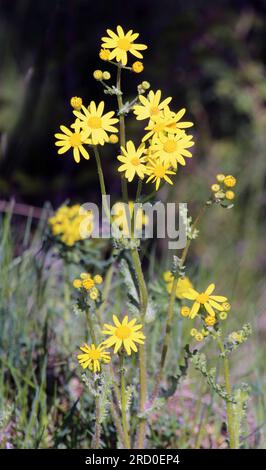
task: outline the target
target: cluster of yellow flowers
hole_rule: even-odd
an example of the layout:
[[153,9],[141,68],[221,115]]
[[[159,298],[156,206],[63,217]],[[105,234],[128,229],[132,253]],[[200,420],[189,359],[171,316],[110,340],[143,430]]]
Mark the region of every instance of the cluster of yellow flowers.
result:
[[[184,129],[191,127],[194,123],[181,120],[187,110],[181,109],[177,113],[170,109],[169,104],[173,98],[161,99],[161,90],[154,91],[150,90],[147,96],[143,96],[151,85],[147,81],[138,86],[138,95],[126,112],[132,110],[138,121],[147,120],[146,132],[140,145],[136,147],[134,143],[130,140],[126,142],[117,158],[123,164],[118,167],[118,171],[124,174],[125,178],[130,182],[136,177],[147,182],[153,182],[157,191],[162,181],[172,184],[171,176],[176,174],[179,165],[184,166],[186,162],[185,158],[191,158],[192,154],[189,150],[194,144],[192,135],[187,134]],[[69,127],[60,126],[61,132],[56,134],[56,144],[59,148],[58,154],[63,154],[72,148],[75,162],[80,163],[80,153],[87,161],[90,157],[85,145],[95,146],[107,143],[117,143],[118,138],[115,134],[119,131],[115,126],[118,122],[114,110],[104,114],[105,103],[101,101],[98,105],[93,101],[85,108],[81,98],[75,96],[70,101],[76,120]],[[141,60],[142,56],[141,51],[146,49],[147,45],[135,43],[136,38],[140,35],[130,30],[126,34],[121,26],[117,26],[117,33],[107,28],[107,36],[102,38],[102,47],[100,53],[100,59],[116,64],[120,67],[139,73],[143,71],[143,64],[139,60],[133,63],[132,67],[127,67],[128,53]],[[110,87],[104,82],[112,77],[108,71],[95,70],[93,75],[96,80],[101,81],[109,93],[121,93],[115,86]]]
[[235,187],[237,181],[235,177],[231,175],[217,174],[216,177],[217,183],[212,184],[211,189],[214,195],[215,199],[220,200],[226,199],[230,201],[234,199],[235,198],[235,194],[233,190],[229,188],[231,188]]
[[61,242],[68,246],[72,246],[78,241],[82,240],[80,233],[80,224],[84,221],[86,216],[86,231],[88,236],[92,233],[93,229],[93,214],[91,211],[85,212],[83,209],[81,212],[81,206],[77,204],[72,206],[68,206],[64,205],[57,210],[54,216],[50,217],[48,221],[52,232],[54,236],[59,237]]
[[74,279],[73,283],[73,287],[77,289],[84,289],[84,290],[89,292],[89,295],[92,300],[97,300],[99,296],[99,291],[96,286],[102,284],[103,280],[101,275],[97,274],[93,277],[88,273],[80,273],[80,278]]
[[132,352],[137,352],[137,348],[136,344],[144,344],[145,337],[141,330],[143,325],[139,324],[136,324],[137,320],[133,319],[129,321],[128,316],[124,316],[123,320],[120,322],[117,316],[113,315],[113,324],[104,324],[103,334],[104,334],[110,337],[97,346],[94,344],[89,345],[87,344],[79,348],[85,353],[78,356],[78,360],[83,369],[88,368],[94,372],[99,372],[101,367],[101,363],[109,363],[111,359],[110,354],[106,349],[114,346],[114,354],[117,354],[121,349],[127,353],[130,356]]

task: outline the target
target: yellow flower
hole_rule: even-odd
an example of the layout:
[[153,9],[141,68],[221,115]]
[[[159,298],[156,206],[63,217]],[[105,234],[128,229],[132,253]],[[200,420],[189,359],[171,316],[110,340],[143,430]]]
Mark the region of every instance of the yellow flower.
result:
[[111,134],[109,137],[109,143],[114,144],[118,143],[119,139],[117,135],[115,134]]
[[183,317],[189,317],[190,313],[190,308],[187,306],[182,306],[180,312]]
[[102,80],[103,78],[103,72],[100,70],[95,70],[93,73],[93,77],[97,80]]
[[110,51],[107,49],[101,49],[99,55],[102,60],[107,61],[109,60],[110,55]]
[[226,320],[227,316],[227,312],[223,311],[224,312],[220,312],[219,317],[221,320]]
[[89,297],[93,300],[97,300],[98,296],[99,296],[99,292],[97,288],[95,288],[95,287],[91,289],[89,293]]
[[192,328],[190,332],[190,334],[193,338],[197,333],[197,329],[193,328]]
[[111,74],[107,71],[104,71],[103,74],[102,78],[105,80],[109,80],[111,78]]
[[80,279],[75,279],[73,282],[73,286],[78,289],[82,287],[84,289],[88,292],[89,296],[92,300],[96,300],[97,299],[99,295],[99,291],[96,287],[95,284],[100,284],[104,281],[101,275],[97,274],[92,278],[91,274],[89,273],[81,273],[80,275]]
[[126,150],[123,146],[121,148],[123,155],[120,155],[116,158],[123,163],[118,169],[119,172],[125,172],[125,177],[130,183],[136,175],[142,180],[146,172],[146,168],[144,162],[146,161],[146,157],[142,156],[145,150],[143,145],[139,146],[137,150],[134,144],[131,140],[126,143]]
[[182,129],[192,127],[194,123],[185,121],[180,121],[180,120],[184,115],[186,113],[186,109],[184,108],[183,108],[176,113],[172,111],[169,111],[169,116],[170,114],[171,119],[167,127],[169,131],[178,131],[178,129]]
[[231,175],[228,175],[224,178],[223,183],[226,185],[224,186],[230,187],[234,187],[236,184],[236,179],[235,177]]
[[76,97],[72,97],[70,101],[71,106],[76,110],[79,110],[81,108],[82,104],[82,98],[75,96]]
[[144,129],[148,131],[146,135],[144,136],[142,140],[143,142],[151,138],[152,137],[159,137],[165,133],[165,132],[174,133],[175,131],[176,130],[169,128],[171,127],[167,127],[171,122],[171,116],[169,112],[165,108],[158,116],[151,120],[150,119],[148,126]]
[[95,285],[94,281],[88,273],[88,277],[85,279],[83,279],[82,283],[82,287],[83,287],[87,290],[91,290],[94,286]]
[[184,131],[180,131],[180,133],[175,135],[163,135],[154,138],[152,148],[154,152],[154,156],[158,158],[160,162],[167,165],[168,167],[171,166],[175,169],[177,168],[177,162],[183,166],[187,164],[184,157],[192,158],[192,154],[190,151],[186,150],[194,145],[194,142],[192,141],[193,135],[187,135]]
[[98,274],[96,275],[95,275],[93,279],[96,284],[102,284],[103,280],[102,276]]
[[[61,125],[59,129],[63,132],[54,134],[57,140],[54,144],[59,147],[58,154],[63,154],[67,152],[72,146],[73,152],[74,159],[78,164],[80,161],[80,153],[87,161],[90,157],[87,151],[84,147],[84,144],[90,144],[91,142],[88,137],[87,133],[82,130],[79,122],[74,123],[74,132],[73,132],[65,126]],[[78,112],[77,110],[73,112]]]
[[[179,278],[177,283],[176,292],[176,297],[180,299],[184,299],[184,295],[190,288],[194,288],[189,278],[185,276]],[[172,290],[172,286],[174,278],[171,272],[169,271],[168,271],[163,274],[164,279],[167,284],[166,287],[169,294]]]
[[211,186],[211,190],[214,192],[218,192],[220,189],[220,185],[218,184],[214,184]]
[[201,332],[197,332],[195,336],[196,341],[201,342],[204,338],[203,334]]
[[136,118],[137,120],[152,119],[159,116],[162,111],[166,108],[172,99],[171,97],[165,98],[160,104],[161,96],[161,90],[157,90],[155,94],[154,91],[150,90],[147,97],[140,95],[139,97],[140,105],[135,105],[133,109],[134,109],[134,113],[137,117]]
[[77,355],[79,363],[83,369],[88,368],[95,373],[100,372],[101,368],[101,363],[105,363],[105,364],[109,363],[111,359],[110,357],[110,353],[106,350],[105,346],[101,343],[98,347],[94,344],[88,345],[90,344],[86,344],[79,349],[85,353]]
[[231,304],[229,302],[225,302],[222,304],[223,310],[227,312],[228,310],[229,312],[231,308]]
[[113,111],[103,114],[104,108],[104,103],[102,100],[97,107],[94,101],[92,101],[88,107],[82,106],[83,113],[80,111],[74,111],[74,114],[82,121],[82,125],[84,130],[90,138],[93,145],[104,145],[105,142],[108,142],[109,138],[107,132],[115,133],[119,130],[114,126],[118,121],[118,119],[113,117],[115,113]]
[[141,83],[141,87],[145,90],[148,90],[150,87],[150,83],[148,81],[144,81]]
[[205,317],[204,321],[207,326],[214,326],[214,325],[216,322],[216,318],[213,316],[207,315],[209,316]]
[[137,348],[135,343],[144,344],[145,337],[141,331],[142,327],[141,323],[136,325],[136,319],[132,319],[131,321],[128,321],[128,317],[126,314],[121,323],[115,315],[113,315],[113,319],[114,325],[105,324],[104,327],[103,333],[110,336],[104,343],[106,347],[110,347],[114,346],[114,353],[117,353],[123,345],[128,355],[131,355],[131,350],[137,353]]
[[223,174],[218,174],[217,173],[216,178],[219,183],[222,183],[224,181],[225,177],[225,175]]
[[143,44],[136,44],[134,41],[138,38],[139,34],[135,33],[131,30],[126,33],[126,34],[121,26],[117,26],[117,33],[116,33],[109,29],[107,29],[107,34],[110,35],[106,37],[102,37],[102,49],[112,49],[108,58],[108,60],[114,59],[118,62],[120,62],[125,66],[128,60],[127,53],[131,53],[133,55],[138,58],[143,58],[142,54],[139,51],[147,49],[147,46]]
[[145,183],[147,183],[150,181],[156,184],[156,190],[158,190],[162,179],[169,183],[169,184],[173,185],[173,183],[169,177],[167,176],[177,174],[173,171],[169,170],[169,166],[165,164],[161,164],[161,163],[155,160],[156,161],[151,161],[147,164],[146,169],[146,171],[149,176]]
[[195,300],[195,301],[191,309],[190,317],[193,319],[197,314],[201,306],[205,306],[204,307],[209,315],[215,317],[215,313],[214,309],[221,311],[223,311],[223,307],[218,303],[226,302],[227,298],[223,296],[211,295],[215,288],[215,284],[210,284],[204,292],[200,293],[193,289],[189,289],[184,295],[184,297],[191,300]]
[[77,289],[81,288],[82,286],[82,281],[79,279],[74,279],[73,283],[73,287]]
[[55,236],[59,237],[61,242],[68,246],[73,246],[77,242],[82,240],[84,238],[81,236],[80,227],[82,222],[86,221],[87,232],[86,237],[92,234],[94,224],[92,211],[81,211],[81,205],[75,205],[73,206],[63,206],[58,209],[53,217],[51,217],[48,221],[50,227],[52,232]]
[[[134,208],[134,201],[129,201],[127,205],[121,202],[117,202],[112,209],[112,213],[114,222],[122,231],[124,236],[129,236],[131,232],[131,223],[133,218],[135,224],[132,228],[137,230],[141,230],[143,226],[147,225],[149,220],[148,216],[145,213],[140,207]],[[136,213],[133,212],[135,208]]]
[[225,199],[232,200],[235,198],[235,193],[233,191],[229,190],[225,192],[225,196],[227,198]]
[[137,61],[133,63],[132,66],[132,70],[136,73],[141,73],[144,69],[143,63],[139,61]]

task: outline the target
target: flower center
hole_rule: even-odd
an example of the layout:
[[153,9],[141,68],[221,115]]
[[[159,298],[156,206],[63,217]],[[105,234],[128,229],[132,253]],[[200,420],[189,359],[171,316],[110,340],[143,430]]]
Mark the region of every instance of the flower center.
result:
[[165,152],[169,153],[173,153],[176,149],[176,142],[173,140],[169,140],[171,139],[167,140],[164,144],[163,148]]
[[99,351],[95,349],[96,350],[91,350],[89,354],[90,355],[90,359],[95,360],[100,359],[101,355],[100,351]]
[[165,126],[164,123],[157,123],[154,127],[154,131],[156,132],[160,132],[163,131]]
[[196,300],[201,304],[203,304],[207,302],[209,298],[210,297],[206,294],[205,293],[201,293],[197,298]]
[[118,40],[117,44],[118,48],[119,48],[125,51],[129,51],[131,47],[131,44],[129,40],[125,38],[122,38]]
[[163,178],[165,175],[165,169],[162,165],[158,165],[158,166],[154,168],[154,174],[156,177]]
[[138,157],[135,157],[131,159],[131,161],[132,165],[136,166],[140,165],[141,162],[140,161]]
[[76,147],[80,145],[81,145],[81,141],[80,136],[78,133],[74,133],[70,136],[69,140],[72,147]]
[[96,116],[92,117],[90,117],[87,122],[88,126],[91,128],[96,129],[101,128],[102,124],[102,121],[100,117]]
[[93,286],[94,288],[94,283],[93,279],[89,278],[84,280],[83,279],[82,285],[86,290],[90,290]]
[[155,115],[159,114],[160,110],[159,110],[158,106],[152,106],[150,109],[150,115]]
[[127,326],[121,326],[117,328],[115,334],[119,339],[126,339],[130,337],[131,335],[131,329]]

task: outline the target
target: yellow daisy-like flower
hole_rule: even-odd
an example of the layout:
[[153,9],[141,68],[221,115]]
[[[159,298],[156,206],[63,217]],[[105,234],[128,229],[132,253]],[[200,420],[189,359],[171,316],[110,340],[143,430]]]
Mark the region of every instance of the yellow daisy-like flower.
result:
[[110,56],[109,54],[108,60],[114,59],[118,62],[121,62],[124,66],[127,64],[128,58],[127,54],[130,53],[134,56],[138,58],[143,58],[142,54],[139,51],[147,49],[147,46],[143,44],[136,44],[134,41],[138,38],[139,34],[137,33],[133,33],[133,30],[129,30],[126,34],[121,26],[117,26],[117,34],[108,28],[107,31],[108,37],[102,37],[102,49],[111,49]]
[[224,311],[223,306],[219,304],[227,301],[227,298],[223,296],[212,295],[215,288],[215,284],[211,283],[204,292],[200,293],[196,291],[196,290],[192,288],[187,291],[183,296],[187,299],[193,300],[195,301],[191,309],[190,318],[194,318],[197,314],[201,306],[203,306],[209,315],[215,317],[215,308],[219,311]]
[[73,111],[74,115],[78,117],[81,120],[84,132],[89,136],[93,145],[104,145],[104,143],[109,141],[109,137],[107,132],[113,133],[117,133],[118,129],[114,126],[118,121],[118,119],[113,117],[115,113],[111,111],[103,115],[104,107],[104,103],[102,100],[97,107],[94,101],[92,101],[88,107],[82,106],[82,111]]
[[[194,288],[189,278],[185,276],[179,278],[177,283],[176,292],[176,297],[180,299],[186,298],[184,296],[184,295],[190,288]],[[163,277],[166,283],[166,288],[169,294],[171,293],[174,277],[172,273],[170,271],[166,271],[165,273],[164,271]]]
[[89,154],[85,148],[84,149],[84,144],[90,144],[91,142],[87,133],[82,129],[81,131],[81,124],[78,120],[71,126],[74,128],[74,132],[63,125],[59,126],[62,133],[56,133],[55,136],[57,140],[54,144],[59,147],[58,154],[63,154],[67,152],[72,147],[74,159],[78,164],[80,161],[80,153],[87,161],[90,157]]
[[77,357],[79,363],[82,367],[84,369],[88,368],[95,373],[100,372],[101,368],[101,363],[105,363],[105,364],[109,363],[111,359],[110,354],[107,350],[106,352],[106,348],[102,343],[98,346],[92,344],[90,345],[86,344],[80,347],[80,350],[83,351],[83,354],[79,354]]
[[140,105],[138,104],[134,106],[133,110],[137,120],[152,119],[156,118],[161,114],[163,110],[165,110],[172,99],[173,98],[169,97],[160,102],[161,98],[161,90],[157,90],[155,94],[154,91],[150,90],[147,97],[140,95],[139,97]]
[[192,122],[184,121],[180,121],[186,112],[186,110],[187,109],[183,108],[176,113],[172,111],[170,111],[171,121],[168,125],[169,130],[176,130],[180,129],[189,128],[193,126],[193,124]]
[[173,183],[169,177],[168,175],[172,175],[177,174],[173,171],[169,170],[169,166],[161,163],[156,160],[152,161],[153,160],[150,160],[146,167],[146,171],[149,176],[147,180],[146,179],[146,183],[150,182],[155,183],[156,190],[158,190],[162,179],[169,183],[169,184],[173,185]]
[[175,169],[177,168],[177,162],[183,166],[187,164],[184,157],[191,158],[192,154],[190,151],[186,150],[194,145],[194,142],[192,141],[193,135],[187,135],[184,131],[180,131],[178,134],[172,135],[161,135],[153,140],[152,146],[154,153],[154,155],[158,157],[161,163],[171,166]]
[[110,336],[103,344],[107,347],[111,347],[114,346],[114,353],[117,353],[122,346],[128,355],[131,355],[131,351],[137,352],[137,347],[135,343],[144,344],[145,337],[141,331],[143,325],[139,324],[136,325],[136,319],[133,319],[129,322],[127,314],[123,319],[121,323],[117,317],[118,316],[113,315],[113,319],[114,325],[104,324],[104,328],[103,333]]
[[123,163],[118,169],[119,172],[125,172],[125,177],[130,183],[136,175],[142,180],[146,173],[146,169],[145,164],[146,158],[143,154],[145,149],[143,144],[136,149],[134,144],[131,140],[126,143],[126,150],[123,146],[121,148],[123,155],[120,155],[116,158]]

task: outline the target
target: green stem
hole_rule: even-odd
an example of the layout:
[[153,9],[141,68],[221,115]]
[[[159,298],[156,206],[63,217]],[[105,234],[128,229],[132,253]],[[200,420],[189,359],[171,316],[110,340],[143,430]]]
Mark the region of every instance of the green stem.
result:
[[96,412],[95,413],[95,429],[93,441],[93,448],[95,449],[99,449],[100,447],[100,438],[101,432],[100,415],[100,411],[99,396],[96,396],[95,401]]
[[[125,117],[123,113],[120,114],[120,112],[123,106],[123,101],[121,91],[121,67],[122,66],[118,65],[117,70],[117,81],[116,86],[118,91],[117,98],[119,114],[120,140],[120,146],[121,146],[125,148],[126,141],[125,128]],[[128,201],[128,192],[127,183],[126,179],[124,175],[121,176],[121,181],[122,197],[124,202],[127,203]]]
[[120,364],[121,384],[121,404],[122,420],[122,424],[124,433],[124,437],[126,446],[125,447],[129,449],[130,449],[130,441],[129,437],[127,420],[126,413],[126,396],[125,379],[124,358],[124,353],[122,352],[120,356]]
[[[234,429],[234,417],[233,406],[231,402],[230,401],[226,401],[227,422],[228,426],[229,444],[230,448],[233,449],[237,448]],[[232,389],[230,379],[230,374],[229,361],[227,356],[225,353],[223,342],[219,339],[218,338],[217,342],[222,354],[224,378],[226,391],[229,396],[232,396]]]
[[136,202],[138,202],[140,198],[142,189],[142,180],[139,179],[137,188],[136,197]]

